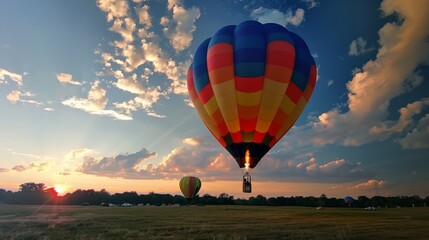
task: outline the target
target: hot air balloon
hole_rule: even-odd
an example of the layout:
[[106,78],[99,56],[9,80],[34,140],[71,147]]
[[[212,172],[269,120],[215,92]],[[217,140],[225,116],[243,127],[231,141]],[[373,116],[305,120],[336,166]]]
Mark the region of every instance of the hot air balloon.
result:
[[218,141],[233,157],[241,168],[245,168],[246,173],[243,177],[243,192],[251,192],[251,179],[248,171],[254,168],[265,154],[280,140],[293,125],[303,110],[310,98],[314,89],[317,75],[315,62],[304,40],[296,34],[289,31],[283,26],[273,23],[262,24],[255,21],[246,21],[236,25],[226,26],[217,31],[214,35],[201,43],[196,52],[192,63],[187,74],[187,84],[190,97],[200,117],[209,130]]
[[352,197],[348,196],[344,198],[344,202],[345,202],[348,207],[349,205],[349,207],[353,204],[354,200]]
[[199,191],[201,187],[201,182],[199,178],[197,177],[189,176],[185,176],[180,180],[179,185],[180,189],[184,196],[188,201],[189,204],[191,201],[196,195]]

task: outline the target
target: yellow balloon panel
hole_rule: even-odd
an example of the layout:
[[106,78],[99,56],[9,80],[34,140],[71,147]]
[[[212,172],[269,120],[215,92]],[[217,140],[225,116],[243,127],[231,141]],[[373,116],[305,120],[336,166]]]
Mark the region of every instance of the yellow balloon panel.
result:
[[272,119],[268,120],[264,120],[260,118],[259,117],[257,123],[256,127],[256,131],[261,132],[259,133],[264,133],[268,131],[268,129],[270,126],[272,122]]
[[222,96],[227,95],[234,94],[235,96],[236,91],[235,87],[235,83],[234,79],[230,79],[230,80],[221,83],[213,84],[212,86],[214,94],[217,98],[221,98]]
[[228,121],[229,120],[225,120],[227,126],[230,132],[233,133],[240,131],[240,126],[238,118],[238,114],[237,117],[235,119]]
[[218,108],[218,104],[215,98],[213,96],[204,106],[205,109],[209,115],[211,115],[216,111],[217,111],[219,107]]
[[258,122],[259,120],[266,121],[272,121],[277,111],[277,107],[276,109],[270,108],[268,108],[261,106],[258,113]]
[[306,101],[304,97],[301,97],[297,104],[296,105],[292,110],[283,126],[278,132],[275,136],[276,139],[280,139],[289,129],[295,122],[303,110],[307,102]]
[[238,105],[245,106],[259,106],[261,98],[262,92],[262,91],[255,92],[249,93],[242,92],[238,91],[236,91],[237,101]]
[[229,95],[225,95],[220,98],[216,98],[217,103],[221,110],[223,109],[221,108],[225,108],[229,109],[234,108],[236,109],[237,108],[237,104],[235,96],[235,94],[227,94]]
[[213,122],[210,117],[205,110],[199,99],[193,99],[193,102],[194,106],[199,114],[200,117],[203,121],[207,127],[217,139],[221,138],[221,136],[219,132],[213,123]]
[[284,97],[279,107],[280,107],[280,108],[284,113],[289,114],[291,113],[295,106],[295,104],[288,96],[284,96]]
[[284,96],[288,85],[288,83],[280,82],[270,79],[266,78],[264,82],[263,91],[265,93],[270,95],[279,96]]

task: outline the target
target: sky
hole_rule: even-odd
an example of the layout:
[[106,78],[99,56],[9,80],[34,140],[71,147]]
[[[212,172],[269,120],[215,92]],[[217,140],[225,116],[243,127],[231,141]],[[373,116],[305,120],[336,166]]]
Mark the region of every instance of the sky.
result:
[[[198,176],[202,181],[201,195],[227,193],[236,197],[265,196],[319,196],[323,194],[334,197],[382,195],[386,196],[411,195],[429,196],[429,25],[429,1],[364,0],[336,1],[332,0],[262,1],[123,0],[29,1],[0,1],[0,188],[15,191],[25,182],[40,182],[55,188],[62,194],[79,189],[105,189],[111,193],[130,191],[145,194],[150,192],[180,194],[178,183],[181,177],[188,175]],[[293,128],[278,142],[252,171],[253,194],[241,193],[242,170],[205,127],[192,105],[187,92],[186,73],[198,45],[225,25],[236,25],[247,20],[278,23],[301,36],[306,42],[315,60],[318,71],[317,83],[311,99]]]

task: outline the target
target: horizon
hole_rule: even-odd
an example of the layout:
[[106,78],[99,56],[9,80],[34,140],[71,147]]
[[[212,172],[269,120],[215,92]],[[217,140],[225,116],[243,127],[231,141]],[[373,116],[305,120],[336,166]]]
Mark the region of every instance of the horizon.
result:
[[[267,196],[260,194],[253,194],[243,193],[243,196],[239,196],[231,195],[227,192],[223,192],[218,195],[214,195],[207,193],[202,194],[199,191],[195,196],[203,197],[207,195],[218,198],[223,194],[227,194],[229,197],[233,197],[233,199],[243,199],[248,200],[253,197],[254,198],[258,196],[262,196],[266,198],[287,197],[285,198],[303,197],[305,198],[310,197],[319,198],[323,195],[328,199],[332,198],[339,199],[344,199],[347,197],[352,197],[353,200],[357,200],[360,197],[366,197],[371,198],[378,197],[387,198],[410,197],[418,197],[423,200],[429,198],[429,196],[411,195],[390,195],[386,196],[382,195],[360,195],[352,196],[354,195],[340,196],[330,196],[323,193],[317,196],[315,195],[289,195],[291,196],[283,195],[273,195]],[[57,196],[61,198],[68,194],[72,194],[78,191],[90,191],[99,192],[104,191],[108,193],[109,195],[129,193],[135,193],[138,195],[144,195],[157,194],[162,195],[164,194],[174,196],[179,196],[184,197],[182,192],[177,193],[163,192],[156,192],[152,191],[145,193],[140,193],[136,191],[130,190],[126,190],[122,192],[112,192],[107,189],[83,189],[79,188],[72,191],[67,192],[60,188],[56,188],[55,186],[49,187],[51,186],[45,186],[43,191],[47,193],[51,191],[45,191],[51,188],[55,190]],[[20,191],[20,189],[16,190],[16,191],[0,188],[2,190],[10,191],[15,193]],[[27,182],[30,183],[35,183],[33,182]],[[40,184],[39,182],[35,184]]]
[[[175,0],[155,1],[132,0],[111,1],[105,0],[60,2],[51,0],[42,2],[13,1],[0,3],[0,105],[0,189],[18,191],[20,183],[35,182],[67,192],[83,189],[105,190],[111,193],[134,191],[140,194],[152,192],[180,195],[179,179],[187,175],[198,176],[203,183],[199,195],[209,194],[215,197],[224,192],[236,197],[266,196],[319,196],[323,194],[334,197],[356,196],[429,196],[429,57],[429,16],[428,1],[400,2],[396,0],[342,2],[309,0],[256,2]],[[231,155],[216,141],[199,117],[189,98],[185,77],[198,46],[223,26],[236,25],[248,20],[281,24],[304,39],[317,65],[317,80],[313,94],[304,110],[294,125],[251,171],[253,185],[251,194],[242,193],[242,170]]]

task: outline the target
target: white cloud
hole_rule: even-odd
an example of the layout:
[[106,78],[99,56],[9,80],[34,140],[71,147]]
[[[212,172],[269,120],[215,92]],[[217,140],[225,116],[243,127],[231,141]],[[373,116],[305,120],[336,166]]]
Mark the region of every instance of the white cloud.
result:
[[121,53],[121,56],[124,60],[119,59],[107,53],[102,53],[102,59],[108,59],[108,62],[104,64],[107,69],[112,69],[112,63],[118,64],[121,68],[127,72],[131,72],[136,70],[140,66],[146,63],[146,58],[145,53],[141,47],[137,47],[129,43],[125,41],[114,41],[113,46],[117,47],[117,51]]
[[307,4],[308,9],[311,9],[318,6],[319,4],[320,3],[315,0],[300,0],[303,2]]
[[94,157],[86,156],[84,157],[83,162],[78,171],[87,174],[91,174],[101,176],[113,177],[130,178],[140,178],[139,172],[136,168],[144,161],[156,156],[156,153],[147,151],[148,150],[144,148],[139,151],[135,153],[129,154],[120,154],[116,156],[112,157],[106,157],[99,159],[95,159]]
[[123,75],[118,75],[117,79],[118,79],[116,83],[114,83],[115,86],[120,89],[140,96],[141,98],[145,98],[146,99],[151,103],[150,105],[158,101],[159,97],[164,94],[160,91],[159,87],[151,88],[146,88],[142,85],[141,81],[138,80],[136,74],[134,74],[128,78],[124,78]]
[[112,63],[113,63],[119,66],[125,66],[125,62],[119,59],[116,59],[113,55],[109,53],[103,52],[101,50],[97,49],[95,52],[95,53],[100,55],[101,59],[101,61],[104,65],[104,68],[109,71],[112,71]]
[[14,170],[18,172],[22,172],[28,169],[24,166],[22,165],[17,165],[13,167],[12,170]]
[[185,9],[184,7],[176,4],[173,8],[173,17],[171,23],[175,23],[176,25],[174,30],[170,36],[170,43],[174,49],[178,52],[183,50],[189,47],[193,39],[193,33],[196,29],[195,22],[201,15],[199,9],[195,6],[189,9]]
[[160,25],[165,26],[169,23],[169,21],[168,17],[164,16],[162,17],[161,17],[160,21]]
[[403,149],[410,149],[429,148],[429,114],[427,114],[422,118],[420,119],[415,128],[414,128],[409,132],[406,135],[403,139],[399,139],[398,141],[401,145]]
[[[375,59],[367,62],[360,71],[355,73],[352,80],[347,84],[348,94],[348,112],[342,112],[338,109],[333,109],[320,115],[317,121],[312,122],[305,126],[293,128],[288,135],[290,139],[297,139],[296,144],[312,144],[321,145],[333,143],[340,143],[344,145],[358,146],[372,141],[381,140],[383,136],[374,131],[374,126],[382,126],[389,114],[388,110],[391,99],[412,90],[422,82],[422,78],[416,70],[419,65],[429,63],[429,46],[426,39],[429,34],[429,9],[425,6],[424,2],[406,3],[394,1],[383,1],[381,9],[388,15],[398,12],[399,20],[393,23],[388,23],[379,30],[379,38],[380,48]],[[388,126],[395,126],[394,122],[388,122]],[[386,133],[389,131],[379,131],[378,133]]]
[[153,42],[142,42],[142,46],[144,50],[147,61],[151,62],[154,68],[154,72],[164,73],[168,78],[174,81],[180,81],[184,82],[186,72],[188,67],[190,63],[186,62],[178,63],[171,58],[169,56],[163,49],[159,47],[159,45]]
[[136,12],[138,16],[139,22],[139,23],[143,25],[145,29],[152,27],[152,22],[151,17],[149,14],[149,6],[147,5],[143,5],[142,7],[136,8]]
[[180,0],[168,0],[167,7],[168,11],[169,10],[173,9],[174,6],[178,6],[180,4]]
[[159,100],[160,96],[166,95],[162,91],[161,93],[160,87],[153,87],[145,88],[137,79],[137,75],[135,74],[128,78],[123,78],[123,74],[116,74],[118,78],[117,82],[113,85],[122,90],[130,92],[137,95],[133,100],[126,101],[121,103],[113,103],[116,108],[121,110],[129,115],[133,112],[141,109],[145,110],[148,115],[156,117],[164,117],[164,116],[157,114],[152,110],[152,106]]
[[149,163],[145,163],[145,161],[155,156],[155,153],[151,153],[144,148],[139,152],[131,154],[124,154],[113,157],[105,157],[98,160],[92,157],[85,157],[82,165],[78,170],[84,173],[102,176],[127,178],[132,179],[138,178],[149,179],[157,178],[168,179],[179,178],[186,174],[204,173],[206,180],[230,179],[230,174],[226,174],[233,169],[238,170],[235,161],[231,158],[223,153],[219,152],[219,145],[215,148],[213,142],[208,142],[201,139],[194,139],[191,141],[199,142],[198,146],[190,144],[186,144],[186,146],[173,149],[168,155],[164,157],[161,163],[157,164]]
[[170,20],[167,16],[161,17],[160,21],[160,25],[164,26],[163,31],[166,36],[170,39],[170,43],[173,48],[176,52],[180,52],[189,47],[193,39],[193,32],[196,30],[195,21],[201,16],[199,8],[194,6],[190,8],[186,9],[180,1],[176,0],[168,1],[167,9],[172,12],[172,16]]
[[13,91],[12,91],[8,94],[6,98],[12,103],[15,103],[20,100],[21,92],[16,90],[15,90]]
[[103,11],[107,13],[107,19],[110,23],[114,18],[119,18],[127,16],[128,9],[128,5],[127,0],[97,0],[97,4],[99,8]]
[[[203,177],[203,181],[222,180],[234,180],[240,177],[241,172],[235,160],[210,136],[203,137],[195,137],[183,139],[184,145],[173,149],[163,159],[160,163],[149,163],[144,160],[151,158],[150,152],[144,149],[144,153],[142,158],[132,157],[136,154],[124,155],[119,155],[122,157],[106,157],[98,160],[93,157],[86,157],[80,171],[87,173],[104,176],[128,178],[155,178],[168,179],[179,178],[184,175],[189,174],[197,174]],[[343,159],[338,159],[322,164],[313,157],[296,164],[294,159],[301,158],[289,151],[286,155],[282,154],[269,154],[259,163],[258,168],[263,169],[264,174],[268,179],[276,181],[319,182],[350,182],[371,178],[371,173],[361,169],[360,163],[353,163]]]
[[194,138],[190,137],[192,138],[187,138],[183,139],[183,143],[194,146],[199,145],[199,142],[197,138]]
[[20,74],[12,72],[2,68],[0,68],[0,84],[3,83],[5,83],[6,77],[13,81],[17,83],[18,86],[22,86],[23,84],[23,75],[27,75],[24,73],[25,74]]
[[300,158],[305,157],[305,155],[301,156],[297,155],[293,156],[289,156],[282,154],[267,154],[261,162],[259,167],[263,168],[271,178],[279,180],[283,180],[305,182],[336,182],[341,183],[354,181],[358,179],[366,179],[373,174],[363,169],[360,163],[355,163],[342,159],[333,160],[323,164],[319,163],[317,159],[314,156],[310,155],[310,159],[296,163]]
[[27,165],[17,165],[12,168],[12,170],[14,170],[18,172],[23,172],[28,170],[35,169],[39,172],[46,170],[49,166],[50,165],[46,162],[34,162]]
[[136,25],[132,18],[126,17],[122,19],[115,19],[111,28],[108,29],[111,31],[116,32],[120,34],[122,38],[127,42],[125,43],[130,43],[134,41],[134,39],[133,34],[136,28]]
[[184,81],[175,81],[171,83],[170,87],[169,92],[172,92],[179,95],[186,95],[188,94],[187,83]]
[[70,151],[70,152],[66,154],[64,158],[67,160],[81,159],[86,156],[96,153],[97,153],[96,151],[91,149],[85,148],[77,148],[79,149],[74,149]]
[[62,83],[68,83],[74,85],[82,85],[82,83],[72,79],[72,75],[71,74],[63,73],[58,73],[56,76],[58,81]]
[[[153,105],[158,102],[161,96],[166,96],[170,93],[183,95],[187,95],[186,76],[190,61],[178,62],[171,57],[168,48],[161,47],[161,38],[151,31],[153,24],[148,5],[140,4],[133,9],[136,14],[131,13],[127,2],[98,1],[98,5],[101,10],[107,13],[107,19],[113,25],[108,29],[119,34],[121,39],[108,43],[114,48],[112,52],[101,50],[101,46],[94,52],[101,57],[101,62],[104,66],[102,71],[98,72],[97,76],[112,76],[116,78],[113,85],[120,89],[136,95],[133,99],[112,103],[117,109],[129,115],[134,111],[143,110],[150,116],[165,117],[153,111]],[[172,16],[161,18],[159,24],[169,29],[165,33],[175,52],[183,50],[188,47],[192,41],[195,28],[195,21],[200,15],[199,9],[195,7],[185,9],[181,1],[168,1],[168,9]],[[151,80],[153,73],[161,73],[172,81],[165,91],[160,89],[165,86]],[[92,102],[72,97],[67,103],[81,109],[88,109]],[[143,68],[143,74],[140,73]]]
[[132,120],[132,117],[121,113],[119,113],[113,110],[106,110],[105,107],[107,103],[108,99],[106,95],[106,91],[100,85],[100,81],[96,80],[93,84],[88,94],[88,98],[81,98],[73,97],[66,100],[62,101],[62,104],[78,109],[85,111],[91,114],[109,116],[119,120]]
[[222,179],[224,180],[233,178],[232,173],[239,172],[239,168],[233,158],[229,154],[222,150],[221,146],[210,136],[207,138],[187,138],[183,140],[184,146],[173,149],[169,154],[165,156],[160,164],[156,165],[151,165],[145,166],[145,169],[149,170],[153,173],[162,174],[168,174],[176,178],[188,174],[197,174],[204,176],[204,180],[218,180]]
[[332,85],[333,85],[334,81],[335,80],[330,79],[328,82],[328,87]]
[[147,115],[159,118],[163,118],[166,116],[158,114],[152,110],[152,105],[158,100],[159,96],[159,92],[156,91],[158,90],[155,90],[151,92],[148,92],[140,96],[138,96],[131,100],[119,103],[113,103],[115,107],[116,108],[121,110],[129,115],[133,112],[142,109],[147,113]]
[[366,182],[363,182],[355,185],[351,187],[351,189],[362,190],[376,190],[385,187],[387,182],[382,180],[379,180],[371,179]]
[[64,169],[63,171],[58,173],[58,174],[63,176],[67,176],[71,175],[71,171],[73,170],[69,169]]
[[39,107],[44,106],[44,104],[35,100],[29,98],[35,97],[34,96],[34,94],[30,92],[22,92],[18,90],[12,90],[6,97],[10,103],[15,104],[18,102],[26,104],[30,104]]
[[[400,133],[407,129],[414,124],[413,117],[421,113],[423,109],[429,105],[429,97],[420,101],[416,101],[407,105],[399,110],[400,116],[397,121],[385,121],[377,125],[373,126],[370,130],[371,133],[374,133],[379,135],[383,134],[387,135],[389,133]],[[423,119],[419,120],[422,121]]]
[[291,24],[295,26],[299,26],[304,20],[305,16],[305,12],[303,9],[299,8],[294,13],[290,10],[285,13],[278,11],[280,10],[274,9],[269,9],[261,7],[258,8],[253,10],[250,16],[251,18],[256,20],[262,23],[271,23],[271,22],[280,24],[281,25],[286,26],[289,24]]
[[367,48],[367,42],[361,37],[360,37],[355,40],[352,41],[349,48],[349,55],[352,56],[358,56],[363,54],[374,50],[374,48]]
[[103,89],[100,85],[100,80],[99,82],[98,80],[94,82],[88,94],[88,99],[92,104],[91,103],[92,107],[96,110],[99,110],[104,109],[106,105],[108,100],[106,94],[106,90]]

